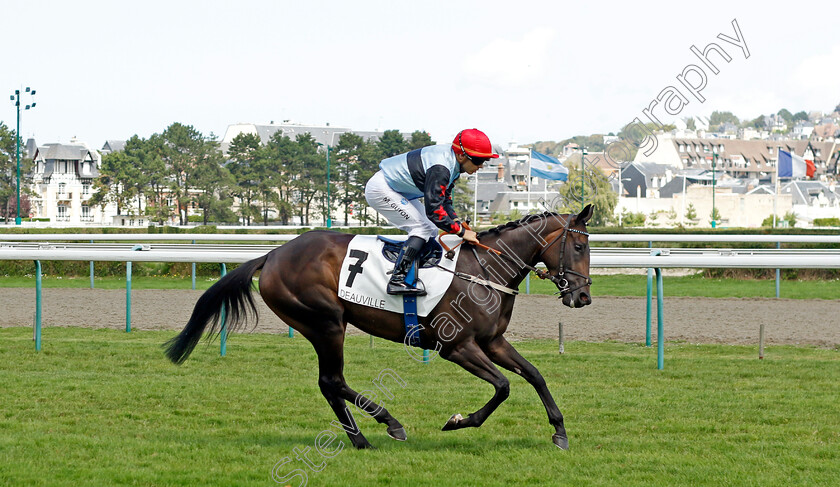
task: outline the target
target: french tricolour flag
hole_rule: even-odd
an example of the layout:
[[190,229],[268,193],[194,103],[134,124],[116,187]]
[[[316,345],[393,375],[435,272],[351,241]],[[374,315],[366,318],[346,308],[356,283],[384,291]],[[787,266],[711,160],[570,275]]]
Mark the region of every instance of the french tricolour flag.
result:
[[778,175],[779,178],[800,178],[805,177],[812,178],[815,172],[815,166],[813,161],[805,159],[793,153],[781,150],[779,150]]

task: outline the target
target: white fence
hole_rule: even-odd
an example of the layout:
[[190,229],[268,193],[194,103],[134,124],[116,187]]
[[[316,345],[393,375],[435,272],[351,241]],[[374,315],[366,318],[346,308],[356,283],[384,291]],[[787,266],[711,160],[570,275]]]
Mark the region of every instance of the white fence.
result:
[[[261,256],[275,247],[271,245],[201,244],[136,244],[151,241],[199,241],[218,242],[271,241],[280,242],[292,240],[296,235],[133,234],[125,235],[98,234],[94,235],[75,234],[0,235],[0,260],[35,260],[38,268],[35,329],[36,349],[40,350],[40,311],[41,305],[40,260],[96,261],[110,261],[127,262],[127,331],[130,330],[130,262],[242,263]],[[651,290],[652,268],[656,271],[657,291],[657,341],[658,369],[664,368],[664,325],[662,268],[840,268],[840,249],[710,249],[622,248],[594,247],[591,253],[591,266],[605,268],[648,268],[648,301],[647,344],[650,344]],[[726,243],[756,242],[767,243],[806,243],[815,244],[840,243],[840,236],[752,235],[634,235],[601,234],[590,236],[590,242],[649,242],[652,248],[653,242],[703,242]],[[131,244],[99,243],[87,243],[93,240],[103,242],[131,242]],[[55,241],[87,241],[84,243],[59,243]],[[222,334],[222,355],[226,345]]]

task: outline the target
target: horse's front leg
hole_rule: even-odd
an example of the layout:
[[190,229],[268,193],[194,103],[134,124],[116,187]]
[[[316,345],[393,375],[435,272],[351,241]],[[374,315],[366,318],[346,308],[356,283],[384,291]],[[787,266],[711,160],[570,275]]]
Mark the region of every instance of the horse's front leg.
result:
[[464,418],[459,414],[453,415],[441,429],[445,431],[469,427],[479,427],[508,396],[510,391],[508,379],[499,371],[476,343],[472,339],[459,345],[442,357],[448,360],[454,362],[476,376],[489,382],[494,386],[495,392],[492,398],[480,409]]
[[500,366],[521,376],[535,388],[547,412],[550,424],[555,427],[556,431],[552,438],[555,445],[564,450],[568,450],[568,441],[562,415],[547,387],[545,380],[536,368],[519,354],[504,337],[500,336],[488,344],[485,350],[492,361]]

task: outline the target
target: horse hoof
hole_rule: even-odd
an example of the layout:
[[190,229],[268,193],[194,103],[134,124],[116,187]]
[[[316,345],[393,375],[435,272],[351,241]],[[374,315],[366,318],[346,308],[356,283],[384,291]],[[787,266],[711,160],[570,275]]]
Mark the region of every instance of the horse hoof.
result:
[[442,431],[445,431],[457,429],[459,422],[464,419],[461,414],[455,414],[449,418],[449,419],[442,429]]
[[569,448],[568,438],[566,436],[562,436],[557,434],[553,434],[552,439],[553,443],[559,448],[563,450],[568,450]]
[[362,450],[365,449],[373,450],[376,449],[374,446],[367,442],[356,445],[354,445],[356,449]]
[[387,434],[393,439],[399,441],[407,441],[407,435],[403,427],[393,429],[388,429]]

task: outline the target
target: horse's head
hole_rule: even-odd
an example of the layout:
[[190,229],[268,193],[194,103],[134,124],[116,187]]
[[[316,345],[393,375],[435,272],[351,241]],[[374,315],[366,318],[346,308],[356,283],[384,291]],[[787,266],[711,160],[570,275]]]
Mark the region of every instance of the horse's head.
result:
[[555,276],[554,281],[560,291],[563,304],[573,308],[585,306],[591,304],[590,285],[592,280],[589,278],[590,260],[589,235],[586,231],[586,223],[593,215],[593,205],[587,205],[578,215],[570,215],[564,225],[556,231],[556,235],[553,240],[543,251],[542,259],[548,268],[550,276]]

